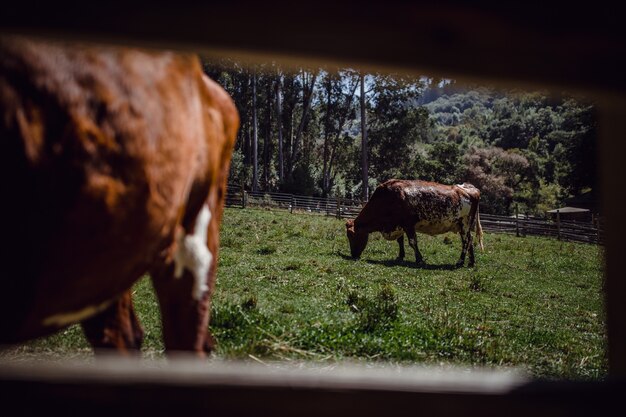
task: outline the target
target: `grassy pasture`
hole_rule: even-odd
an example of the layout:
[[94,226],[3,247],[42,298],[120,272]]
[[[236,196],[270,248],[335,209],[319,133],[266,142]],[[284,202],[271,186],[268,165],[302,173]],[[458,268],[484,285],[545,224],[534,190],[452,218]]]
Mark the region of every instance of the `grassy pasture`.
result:
[[[476,268],[452,268],[460,253],[460,238],[451,234],[433,237],[418,235],[418,242],[427,264],[424,268],[414,268],[412,250],[407,246],[407,262],[395,263],[398,245],[373,234],[360,261],[350,260],[343,221],[327,217],[254,209],[227,209],[224,218],[217,288],[214,300],[211,326],[219,344],[216,358],[300,361],[327,363],[344,360],[467,366],[512,366],[524,368],[537,377],[598,379],[606,375],[607,365],[605,357],[606,339],[602,296],[603,274],[602,249],[593,245],[561,242],[551,239],[485,233],[485,252],[477,251]],[[86,356],[89,350],[78,325],[58,334],[6,350],[0,356],[18,359],[35,355]],[[158,308],[149,280],[143,279],[134,287],[136,308],[146,331],[144,355],[157,358],[163,354]]]

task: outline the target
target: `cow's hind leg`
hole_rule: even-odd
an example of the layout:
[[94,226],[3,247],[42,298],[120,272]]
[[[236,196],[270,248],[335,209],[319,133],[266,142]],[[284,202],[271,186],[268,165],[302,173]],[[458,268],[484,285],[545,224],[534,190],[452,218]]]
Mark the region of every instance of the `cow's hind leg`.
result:
[[477,203],[473,205],[469,218],[467,228],[467,247],[469,250],[469,258],[468,267],[473,267],[475,264],[475,258],[473,241],[472,230],[474,230],[477,221],[480,221],[477,219],[478,215],[478,207]]
[[133,305],[131,291],[128,290],[117,300],[105,310],[81,323],[85,336],[94,349],[96,353],[101,353],[105,351],[115,351],[124,354],[138,353],[143,341],[144,333],[142,328],[136,316]]
[[416,264],[419,265],[423,265],[424,261],[422,256],[419,250],[416,235],[416,231],[415,233],[414,227],[407,227],[403,228],[405,229],[408,239],[409,246],[414,250],[415,254]]
[[459,259],[456,264],[456,268],[461,267],[464,265],[466,254],[467,247],[466,244],[467,244],[466,233],[462,229],[459,233],[461,239],[462,247],[461,254]]
[[470,227],[467,234],[467,241],[468,241],[467,245],[469,253],[469,256],[468,267],[473,267],[475,264],[475,258],[474,249],[473,238],[471,233],[472,227]]
[[469,256],[468,267],[473,267],[475,263],[473,243],[471,232],[471,228],[463,225],[460,235],[462,243],[462,249],[460,258],[456,265],[458,267],[462,267],[464,264],[467,252],[469,251]]
[[461,257],[460,255],[458,262],[457,260],[456,267],[458,268],[462,267],[465,263],[465,257],[467,253],[467,245],[468,241],[467,238],[467,234],[465,231],[466,228],[462,227],[460,233],[459,231],[459,236],[461,236]]
[[403,260],[405,256],[404,239],[404,235],[401,236],[401,237],[397,239],[397,241],[399,245],[399,254],[397,258],[397,261],[401,261]]

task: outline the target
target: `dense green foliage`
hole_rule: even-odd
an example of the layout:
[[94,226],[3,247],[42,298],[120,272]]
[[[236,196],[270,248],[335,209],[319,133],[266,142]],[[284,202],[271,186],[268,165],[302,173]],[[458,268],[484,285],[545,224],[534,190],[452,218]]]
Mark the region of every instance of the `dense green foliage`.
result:
[[[485,252],[478,251],[476,267],[455,269],[454,265],[460,253],[460,242],[456,235],[433,237],[418,235],[419,245],[428,265],[416,269],[411,262],[395,263],[398,245],[374,235],[359,262],[350,259],[343,221],[331,218],[252,209],[227,209],[224,218],[218,282],[214,300],[211,327],[218,341],[217,357],[268,361],[279,359],[314,361],[318,363],[352,360],[439,365],[522,367],[538,377],[577,378],[603,378],[607,373],[604,312],[601,293],[603,264],[601,247],[585,244],[565,243],[550,239],[491,234],[485,235]],[[78,327],[74,326],[60,334],[19,347],[2,355],[18,359],[30,354],[40,356],[49,352],[71,356],[87,353],[87,346]],[[144,279],[135,286],[135,305],[146,332],[144,355],[162,356],[158,307],[148,280]]]
[[463,160],[464,178],[480,187],[487,194],[486,205],[488,211],[499,213],[508,213],[513,201],[521,203],[524,210],[540,214],[549,208],[553,208],[563,198],[596,188],[597,184],[596,153],[596,125],[593,106],[566,96],[555,98],[540,92],[529,93],[514,91],[504,94],[488,88],[465,89],[448,88],[448,94],[444,93],[426,106],[436,121],[439,141],[445,138],[466,150]]
[[[232,94],[242,117],[242,127],[239,134],[231,177],[234,182],[244,181],[247,187],[271,191],[278,190],[301,194],[358,197],[362,195],[362,169],[368,169],[370,190],[389,178],[417,178],[444,183],[473,182],[485,195],[483,212],[511,214],[514,202],[525,212],[540,215],[562,203],[564,199],[596,188],[596,124],[593,105],[564,94],[557,96],[542,92],[504,91],[478,86],[459,87],[453,82],[435,82],[423,77],[379,73],[364,75],[368,165],[364,168],[361,157],[361,120],[359,104],[359,73],[352,70],[305,68],[289,71],[270,63],[250,68],[230,62],[206,63],[204,69]],[[254,140],[255,132],[258,141],[257,168],[255,172]],[[254,108],[258,114],[256,126],[252,117]],[[256,89],[256,99],[252,100],[252,85]]]

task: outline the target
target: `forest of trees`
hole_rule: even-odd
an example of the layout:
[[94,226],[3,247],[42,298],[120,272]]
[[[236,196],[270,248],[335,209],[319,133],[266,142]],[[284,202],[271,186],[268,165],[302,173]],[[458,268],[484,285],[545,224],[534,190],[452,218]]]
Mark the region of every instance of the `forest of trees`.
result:
[[305,68],[287,70],[273,63],[246,67],[231,61],[214,62],[204,61],[205,72],[219,83],[231,94],[240,112],[241,124],[231,169],[230,181],[254,190],[277,191],[319,196],[336,196],[366,199],[377,185],[391,178],[418,178],[447,184],[469,182],[482,189],[481,212],[510,214],[515,202],[524,212],[540,215],[562,203],[564,199],[596,188],[596,121],[593,104],[563,94],[556,96],[545,92],[501,91],[482,86],[458,86],[454,81],[401,75],[362,73],[351,69]]

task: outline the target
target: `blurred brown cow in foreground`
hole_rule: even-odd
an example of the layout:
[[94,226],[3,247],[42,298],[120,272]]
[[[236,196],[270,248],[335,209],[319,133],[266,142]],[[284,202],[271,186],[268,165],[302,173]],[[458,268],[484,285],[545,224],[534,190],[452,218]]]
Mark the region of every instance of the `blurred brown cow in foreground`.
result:
[[2,237],[5,249],[1,251],[2,273],[0,280],[0,343],[14,343],[55,332],[71,324],[81,322],[87,338],[94,347],[110,347],[122,351],[139,348],[144,335],[133,309],[130,288],[144,273],[150,272],[160,304],[166,350],[210,351],[213,343],[207,328],[215,280],[219,234],[228,169],[240,118],[228,93],[204,75],[197,56],[123,48],[49,43],[16,37],[0,37],[0,164]]

